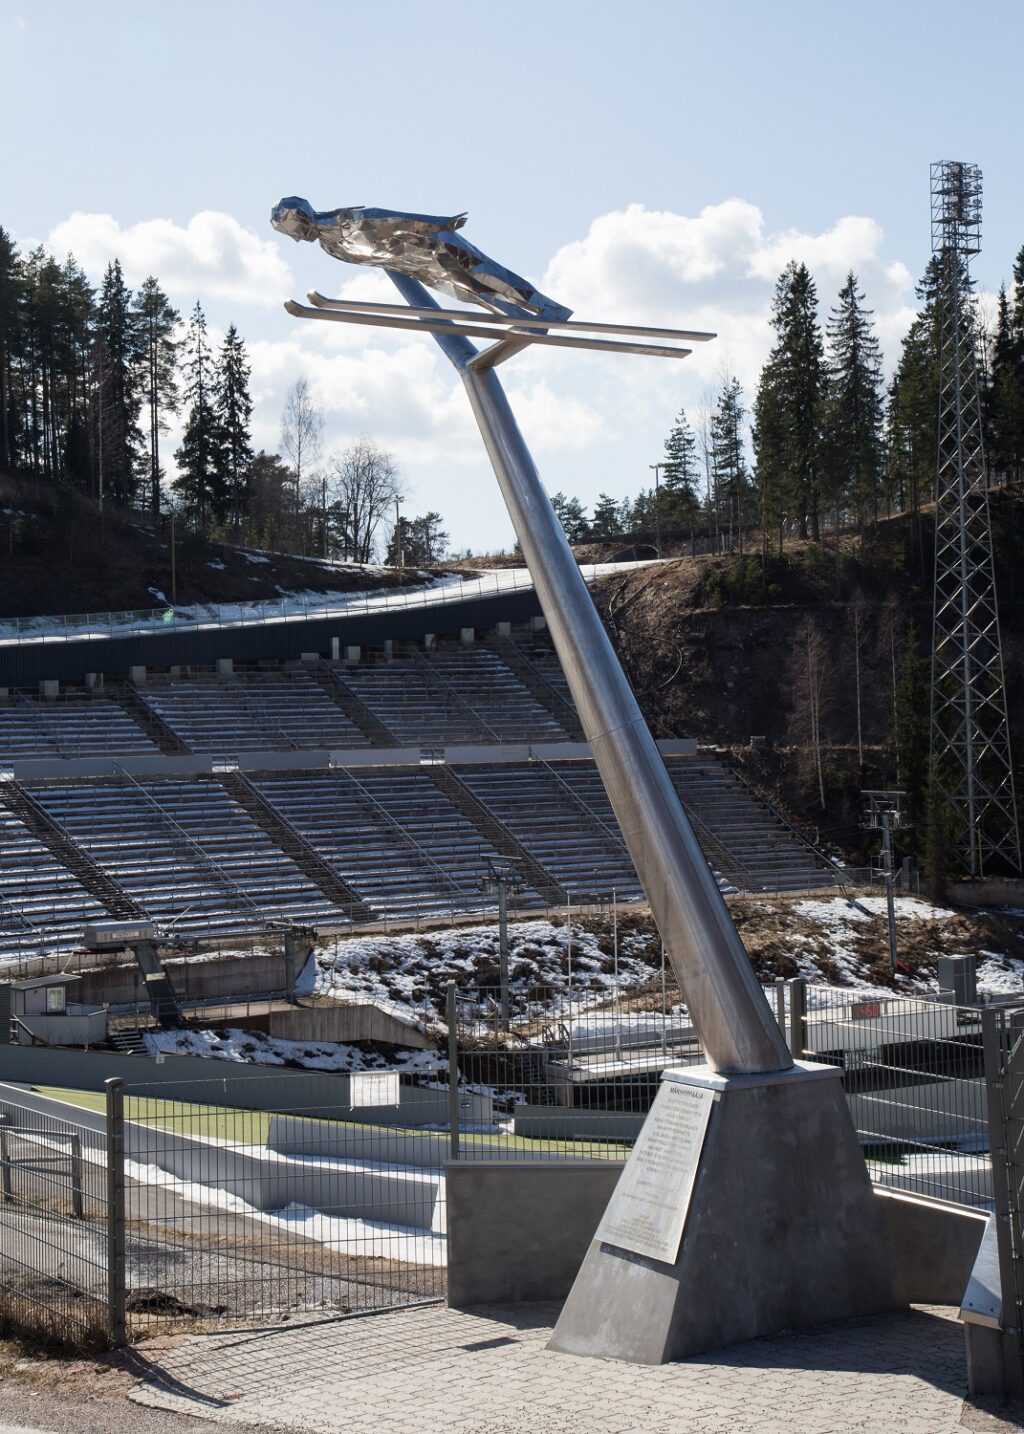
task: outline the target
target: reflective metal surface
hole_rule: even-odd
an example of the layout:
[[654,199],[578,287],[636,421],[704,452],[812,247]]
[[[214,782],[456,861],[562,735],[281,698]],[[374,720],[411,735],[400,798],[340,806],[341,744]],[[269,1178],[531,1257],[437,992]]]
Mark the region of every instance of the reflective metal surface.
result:
[[358,206],[317,213],[305,199],[295,196],[282,199],[272,210],[271,222],[276,229],[296,240],[316,240],[330,256],[352,263],[374,265],[415,278],[434,289],[506,314],[524,313],[552,319],[567,319],[571,312],[535,290],[529,282],[487,257],[458,232],[466,222],[466,215],[429,216]]
[[[585,733],[711,1067],[726,1074],[786,1070],[793,1062],[723,899],[616,656],[493,368],[480,365],[494,350],[479,353],[458,323],[439,319],[427,328],[461,376],[530,572]],[[428,292],[406,266],[389,274],[412,311],[440,310]],[[520,344],[526,338],[512,330],[494,349]],[[335,312],[338,321],[351,321],[349,313]]]

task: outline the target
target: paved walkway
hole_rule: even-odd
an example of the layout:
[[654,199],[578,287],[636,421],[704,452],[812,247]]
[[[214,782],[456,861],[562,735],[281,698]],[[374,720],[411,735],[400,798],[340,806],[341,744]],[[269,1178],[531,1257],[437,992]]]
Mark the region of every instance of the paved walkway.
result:
[[1021,1427],[965,1405],[963,1332],[951,1309],[930,1307],[757,1341],[704,1358],[657,1368],[575,1358],[546,1351],[545,1343],[557,1311],[552,1305],[460,1312],[433,1306],[291,1328],[193,1337],[171,1350],[156,1352],[134,1399],[145,1404],[200,1416],[224,1425],[260,1422],[305,1434],[399,1434],[523,1434],[636,1434],[831,1434],[858,1430],[868,1434],[933,1434]]

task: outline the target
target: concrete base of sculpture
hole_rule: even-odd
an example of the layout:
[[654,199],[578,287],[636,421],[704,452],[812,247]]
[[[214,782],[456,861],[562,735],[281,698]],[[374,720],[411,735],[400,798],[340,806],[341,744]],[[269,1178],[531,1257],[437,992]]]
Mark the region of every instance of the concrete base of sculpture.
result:
[[836,1068],[800,1062],[788,1072],[722,1077],[703,1066],[667,1071],[652,1110],[560,1315],[549,1348],[568,1353],[658,1365],[789,1328],[892,1310],[903,1305],[884,1218],[870,1182]]

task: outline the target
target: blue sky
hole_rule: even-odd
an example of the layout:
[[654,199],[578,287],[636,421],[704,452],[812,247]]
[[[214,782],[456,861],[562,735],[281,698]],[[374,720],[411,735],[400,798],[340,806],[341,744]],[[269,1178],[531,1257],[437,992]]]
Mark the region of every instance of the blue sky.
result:
[[914,303],[912,286],[928,258],[928,162],[941,157],[979,162],[985,175],[984,251],[976,267],[983,288],[995,288],[1024,240],[1019,78],[1024,29],[1020,4],[901,0],[843,5],[785,0],[710,4],[563,0],[488,6],[211,0],[166,5],[0,0],[0,107],[5,145],[0,223],[20,240],[73,251],[94,276],[118,252],[133,282],[156,271],[184,312],[199,296],[216,330],[234,319],[252,349],[258,442],[274,447],[285,390],[304,372],[326,406],[330,446],[366,433],[398,453],[415,509],[440,508],[458,546],[501,547],[509,530],[460,393],[425,339],[361,335],[292,321],[279,304],[312,288],[386,298],[377,280],[273,234],[267,213],[281,193],[303,193],[319,208],[358,203],[469,214],[468,237],[586,317],[712,327],[723,337],[687,363],[544,353],[509,364],[506,378],[547,483],[592,501],[602,488],[619,497],[646,482],[676,408],[707,402],[723,369],[738,371],[749,396],[771,337],[766,322],[774,277],[792,255],[807,258],[827,306],[850,265],[860,274],[890,358]]

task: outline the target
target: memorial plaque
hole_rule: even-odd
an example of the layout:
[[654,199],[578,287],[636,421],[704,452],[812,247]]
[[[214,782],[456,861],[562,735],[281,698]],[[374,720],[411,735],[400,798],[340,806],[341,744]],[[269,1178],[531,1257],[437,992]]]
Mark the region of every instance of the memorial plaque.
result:
[[383,1072],[355,1073],[350,1075],[350,1108],[363,1108],[385,1106],[398,1106],[400,1102],[400,1086],[398,1072]]
[[716,1094],[710,1088],[663,1082],[594,1239],[673,1265],[677,1258],[704,1139]]

